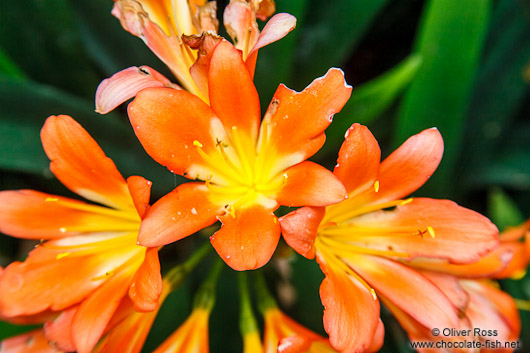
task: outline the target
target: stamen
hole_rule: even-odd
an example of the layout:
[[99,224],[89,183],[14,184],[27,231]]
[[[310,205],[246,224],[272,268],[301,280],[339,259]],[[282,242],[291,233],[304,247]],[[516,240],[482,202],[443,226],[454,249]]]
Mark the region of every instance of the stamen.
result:
[[432,239],[433,238],[434,240],[435,236],[435,232],[434,229],[430,226],[429,227],[428,225],[427,230],[429,233]]
[[401,206],[410,203],[414,199],[410,198],[405,200],[397,200],[385,202],[379,204],[369,205],[362,207],[356,207],[351,210],[351,204],[356,202],[355,198],[351,198],[336,205],[330,206],[326,215],[326,220],[330,220],[338,223],[342,223],[352,219],[360,215],[380,210],[397,206]]
[[194,140],[193,143],[194,146],[201,148],[203,147],[202,143],[198,142],[200,141]]
[[65,257],[69,256],[72,253],[68,252],[64,252],[66,253],[61,253],[56,256],[57,261],[58,260]]
[[94,277],[90,280],[94,281],[97,281],[114,275],[114,271],[110,270],[109,270],[102,275]]
[[374,183],[374,191],[377,193],[379,190],[380,184],[378,180],[377,179]]
[[402,206],[410,203],[413,201],[413,198],[409,198],[404,200],[398,205],[400,205]]
[[[134,221],[135,223],[139,223],[140,219],[136,211],[121,210],[80,202],[64,200],[59,200],[58,198],[48,197],[45,200],[45,202],[56,202],[65,207],[72,209],[110,216],[123,219],[129,221]],[[60,228],[61,233],[67,230],[64,228]]]

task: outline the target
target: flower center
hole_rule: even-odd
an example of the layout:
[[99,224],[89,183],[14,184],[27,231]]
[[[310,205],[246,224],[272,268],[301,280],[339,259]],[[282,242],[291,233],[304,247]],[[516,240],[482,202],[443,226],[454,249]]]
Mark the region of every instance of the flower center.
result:
[[196,140],[192,143],[203,160],[202,168],[198,168],[198,178],[204,180],[211,193],[212,202],[242,205],[254,203],[261,203],[267,207],[276,207],[275,195],[285,183],[286,178],[276,166],[277,156],[276,152],[268,146],[268,123],[263,123],[257,142],[248,135],[243,133],[236,127],[232,127],[230,133],[216,138],[215,149],[205,151],[201,142]]

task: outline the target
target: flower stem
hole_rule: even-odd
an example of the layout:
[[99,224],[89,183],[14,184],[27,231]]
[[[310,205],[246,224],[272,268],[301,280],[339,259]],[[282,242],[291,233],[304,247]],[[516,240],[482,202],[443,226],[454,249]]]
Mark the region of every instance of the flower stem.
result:
[[260,311],[264,314],[268,310],[273,308],[277,308],[278,306],[276,301],[268,289],[263,275],[261,271],[256,271],[255,284],[258,300],[258,304]]
[[206,279],[202,284],[195,296],[193,306],[194,309],[198,308],[202,308],[207,310],[211,310],[215,303],[215,294],[216,284],[222,269],[223,269],[223,261],[217,257]]
[[209,253],[211,249],[211,246],[209,242],[207,242],[196,250],[185,262],[174,267],[164,276],[169,282],[171,285],[171,291],[176,290],[193,270]]

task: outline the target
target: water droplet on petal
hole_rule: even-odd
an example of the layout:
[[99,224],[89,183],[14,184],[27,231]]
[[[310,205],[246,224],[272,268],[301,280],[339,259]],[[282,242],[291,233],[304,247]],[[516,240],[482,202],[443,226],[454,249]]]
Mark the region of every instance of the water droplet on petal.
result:
[[66,232],[66,228],[62,227],[60,229],[59,227],[59,231],[62,233],[65,233]]
[[230,259],[231,257],[232,256],[228,255],[227,254],[226,259]]
[[193,215],[197,215],[197,211],[194,207],[193,209],[192,207],[191,212]]

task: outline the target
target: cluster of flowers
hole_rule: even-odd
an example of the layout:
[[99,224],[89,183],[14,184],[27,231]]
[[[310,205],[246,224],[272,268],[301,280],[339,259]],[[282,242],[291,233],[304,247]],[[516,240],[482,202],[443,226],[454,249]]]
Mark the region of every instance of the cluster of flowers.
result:
[[[499,235],[497,229],[487,218],[447,200],[406,197],[425,183],[442,159],[443,140],[435,128],[414,135],[382,162],[378,143],[367,128],[355,123],[347,132],[333,172],[307,160],[321,148],[325,140],[325,130],[350,97],[352,88],[346,84],[342,70],[332,69],[298,93],[280,84],[262,120],[258,94],[252,80],[259,48],[284,37],[295,27],[295,17],[280,13],[271,18],[260,33],[256,19],[265,20],[275,12],[273,0],[231,0],[224,13],[224,25],[234,44],[217,35],[216,2],[201,0],[116,0],[113,11],[127,31],[141,38],[178,78],[179,86],[149,67],[130,67],[101,82],[96,95],[96,109],[103,115],[133,97],[127,111],[134,131],[149,156],[173,172],[194,180],[183,184],[150,206],[151,182],[137,175],[125,179],[88,133],[68,115],[48,117],[40,135],[54,175],[69,189],[94,204],[31,190],[0,191],[0,232],[16,237],[42,240],[25,260],[0,269],[0,319],[18,323],[44,323],[43,328],[2,342],[0,352],[139,352],[165,298],[209,251],[209,243],[162,277],[158,249],[220,221],[223,225],[210,238],[211,244],[225,264],[238,271],[257,269],[267,264],[276,249],[281,233],[287,244],[304,257],[316,259],[325,275],[319,291],[325,309],[323,320],[329,339],[309,331],[281,312],[261,277],[256,278],[259,306],[266,322],[263,342],[242,276],[241,323],[245,352],[376,352],[383,343],[384,327],[380,317],[380,301],[388,308],[413,340],[437,340],[430,330],[440,328],[497,330],[499,340],[512,341],[519,337],[520,321],[515,301],[490,280],[520,276],[530,260],[530,222]],[[180,327],[155,352],[208,352],[208,318],[214,304],[215,283],[223,262],[218,261],[196,296],[193,312]],[[281,206],[301,207],[279,218],[273,213]]]

